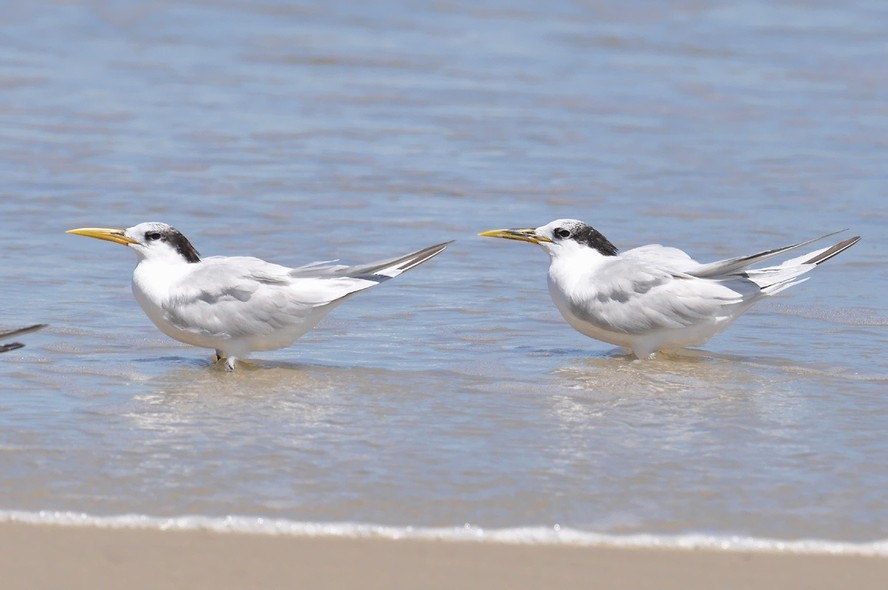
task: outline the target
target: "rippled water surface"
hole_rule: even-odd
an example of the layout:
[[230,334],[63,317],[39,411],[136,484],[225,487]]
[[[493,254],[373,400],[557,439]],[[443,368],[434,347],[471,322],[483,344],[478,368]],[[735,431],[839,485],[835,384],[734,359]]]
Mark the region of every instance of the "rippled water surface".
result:
[[[405,526],[559,526],[610,534],[702,534],[861,541],[888,539],[888,331],[886,251],[888,212],[888,7],[880,1],[853,0],[831,7],[802,2],[537,3],[293,3],[231,2],[19,4],[5,13],[0,38],[0,328],[46,321],[51,327],[23,338],[28,346],[0,357],[0,509],[148,515],[258,516],[312,522],[355,522]],[[557,217],[584,218],[622,248],[654,242],[680,246],[702,260],[749,253],[848,227],[864,241],[816,271],[812,280],[758,306],[702,349],[637,363],[565,326],[547,297],[544,254],[530,245],[478,238],[481,229],[541,225]],[[260,354],[232,375],[211,368],[209,352],[182,345],[159,334],[136,305],[128,288],[135,256],[117,245],[63,234],[79,226],[125,227],[147,220],[167,221],[187,234],[203,254],[249,254],[290,265],[332,258],[364,263],[453,238],[456,244],[429,263],[347,303],[289,349]]]

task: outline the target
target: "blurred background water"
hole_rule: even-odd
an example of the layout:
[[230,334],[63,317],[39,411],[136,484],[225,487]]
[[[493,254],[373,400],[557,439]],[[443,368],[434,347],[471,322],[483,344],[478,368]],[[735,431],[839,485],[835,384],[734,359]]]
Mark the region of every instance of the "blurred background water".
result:
[[[888,5],[866,0],[831,5],[801,1],[539,2],[229,2],[18,2],[5,7],[0,39],[0,328],[47,321],[50,328],[24,338],[28,347],[0,356],[0,510],[73,510],[93,514],[228,515],[405,526],[561,526],[606,533],[705,534],[862,541],[888,538],[888,406],[886,226],[888,219]],[[635,364],[565,326],[547,297],[544,254],[529,245],[484,240],[475,233],[490,228],[540,225],[559,217],[583,218],[623,248],[654,242],[680,246],[702,261],[749,253],[848,227],[864,241],[817,271],[811,281],[760,305],[699,351]],[[441,257],[340,307],[316,329],[288,349],[261,354],[233,375],[212,370],[209,352],[180,345],[157,332],[132,299],[128,281],[136,258],[123,248],[62,233],[79,226],[125,227],[147,220],[166,221],[184,232],[204,255],[249,254],[288,265],[335,258],[361,263],[456,238]]]

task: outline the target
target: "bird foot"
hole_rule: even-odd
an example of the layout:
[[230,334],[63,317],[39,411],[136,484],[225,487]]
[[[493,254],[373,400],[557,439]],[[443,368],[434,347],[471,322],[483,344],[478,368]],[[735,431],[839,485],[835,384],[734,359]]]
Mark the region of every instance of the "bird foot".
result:
[[214,357],[216,364],[222,364],[225,371],[233,371],[237,363],[237,358],[232,356],[230,357],[224,357],[221,351],[216,350]]

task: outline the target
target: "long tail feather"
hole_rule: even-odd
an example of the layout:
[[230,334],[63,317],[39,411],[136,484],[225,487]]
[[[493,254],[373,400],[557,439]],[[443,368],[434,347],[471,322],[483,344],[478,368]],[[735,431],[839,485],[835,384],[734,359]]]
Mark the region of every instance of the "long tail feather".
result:
[[770,295],[781,291],[807,279],[797,278],[812,270],[822,263],[832,258],[855,244],[861,239],[858,235],[829,247],[816,250],[786,261],[778,266],[748,270],[745,274],[748,278],[758,284],[764,292]]
[[334,263],[337,261],[315,262],[292,269],[290,275],[294,277],[342,277],[357,278],[380,282],[390,279],[427,261],[444,250],[452,241],[439,244],[398,257],[370,263],[353,266]]
[[351,277],[358,278],[365,278],[378,281],[383,281],[397,276],[427,261],[442,252],[453,241],[448,241],[400,257],[347,268],[344,273]]
[[[841,230],[836,232],[832,232],[814,239],[783,247],[764,251],[755,254],[722,260],[701,265],[687,273],[702,278],[711,278],[737,272],[755,264],[774,257],[789,251],[797,249],[847,230]],[[844,248],[852,246],[855,241]],[[853,238],[850,240],[859,240],[859,238]]]
[[860,236],[855,236],[839,243],[831,247],[812,255],[810,259],[806,260],[803,264],[809,264],[818,265],[828,260],[854,245],[861,240]]

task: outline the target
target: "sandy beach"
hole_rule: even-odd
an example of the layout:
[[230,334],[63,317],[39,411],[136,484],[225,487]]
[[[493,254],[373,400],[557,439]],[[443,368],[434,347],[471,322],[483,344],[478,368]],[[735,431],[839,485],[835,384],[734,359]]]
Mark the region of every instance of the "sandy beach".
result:
[[554,545],[520,545],[469,542],[281,536],[195,531],[169,531],[3,523],[0,527],[0,565],[4,588],[66,588],[71,590],[93,588],[326,588],[392,589],[397,588],[612,588],[633,589],[830,588],[882,589],[888,579],[888,559],[878,557],[737,552],[712,550],[632,549]]

